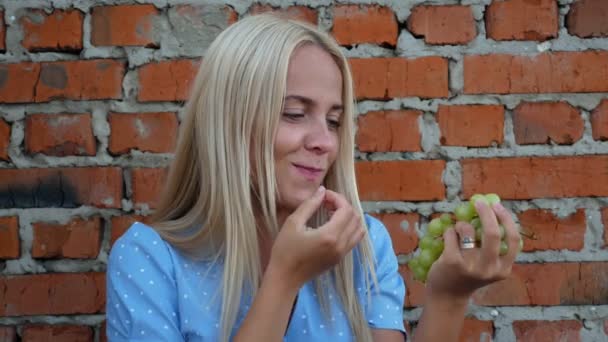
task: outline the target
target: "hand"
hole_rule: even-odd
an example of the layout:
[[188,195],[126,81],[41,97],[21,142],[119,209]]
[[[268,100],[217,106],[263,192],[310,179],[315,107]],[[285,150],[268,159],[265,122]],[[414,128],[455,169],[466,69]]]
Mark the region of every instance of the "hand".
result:
[[[476,203],[476,208],[484,229],[481,248],[461,250],[459,246],[462,238],[466,236],[474,238],[475,234],[473,226],[464,222],[457,222],[454,229],[448,229],[444,234],[445,247],[443,253],[430,269],[427,281],[427,289],[431,295],[444,296],[451,298],[467,298],[477,289],[494,282],[508,277],[519,249],[519,233],[510,213],[500,204],[496,204],[491,208],[481,201]],[[502,256],[499,255],[501,241],[499,223],[504,226],[508,248],[507,254]]]
[[[268,268],[279,274],[284,281],[292,282],[293,286],[298,287],[334,266],[361,241],[366,233],[359,215],[342,195],[321,187],[313,196],[302,203],[285,221],[273,245]],[[327,223],[316,229],[307,228],[306,224],[322,204],[334,212]]]

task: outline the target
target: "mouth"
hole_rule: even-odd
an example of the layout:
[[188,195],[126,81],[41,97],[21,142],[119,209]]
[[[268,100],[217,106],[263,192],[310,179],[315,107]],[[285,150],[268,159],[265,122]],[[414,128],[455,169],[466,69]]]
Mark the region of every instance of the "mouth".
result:
[[305,178],[308,180],[312,181],[316,180],[322,175],[324,170],[319,168],[312,167],[300,164],[292,163],[292,164],[298,172],[300,174]]

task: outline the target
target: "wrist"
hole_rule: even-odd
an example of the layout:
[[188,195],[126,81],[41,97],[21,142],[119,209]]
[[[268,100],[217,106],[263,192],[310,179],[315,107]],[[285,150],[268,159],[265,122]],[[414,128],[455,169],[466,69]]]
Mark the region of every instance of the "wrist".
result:
[[468,306],[469,300],[472,294],[457,294],[434,291],[430,288],[427,287],[425,293],[425,303],[431,304],[443,307],[446,309],[461,310]]
[[281,294],[284,295],[289,296],[293,295],[295,297],[297,293],[303,284],[287,274],[287,272],[282,271],[280,267],[277,266],[270,262],[264,274],[262,280],[262,286],[271,287],[273,290],[273,292],[277,292],[277,295]]

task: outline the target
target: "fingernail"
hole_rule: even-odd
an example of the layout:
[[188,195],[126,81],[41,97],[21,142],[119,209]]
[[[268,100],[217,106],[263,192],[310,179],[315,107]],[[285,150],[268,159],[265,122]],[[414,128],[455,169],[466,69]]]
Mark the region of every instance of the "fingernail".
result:
[[322,194],[325,190],[325,187],[321,185],[318,189],[317,192],[318,195]]
[[495,203],[494,205],[494,209],[498,211],[500,211],[504,210],[504,207],[499,203]]

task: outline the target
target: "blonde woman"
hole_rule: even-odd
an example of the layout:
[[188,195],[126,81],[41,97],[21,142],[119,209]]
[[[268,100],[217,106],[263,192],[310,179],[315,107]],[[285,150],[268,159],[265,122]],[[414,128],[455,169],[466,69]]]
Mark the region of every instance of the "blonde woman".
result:
[[[112,341],[132,340],[197,341],[402,341],[406,338],[402,315],[405,290],[388,233],[381,223],[362,212],[356,189],[353,150],[353,88],[348,63],[335,42],[328,35],[301,23],[263,15],[245,18],[221,33],[209,49],[194,84],[164,194],[150,226],[137,222],[112,246],[107,275],[107,337]],[[488,231],[483,249],[460,250],[458,238],[474,236],[472,227],[461,223],[444,233],[445,251],[429,273],[426,305],[414,335],[414,341],[452,341],[458,338],[469,296],[477,288],[508,275],[515,255],[498,256],[499,237],[497,219],[506,226],[510,245],[515,247],[519,237],[505,208],[478,207]]]

